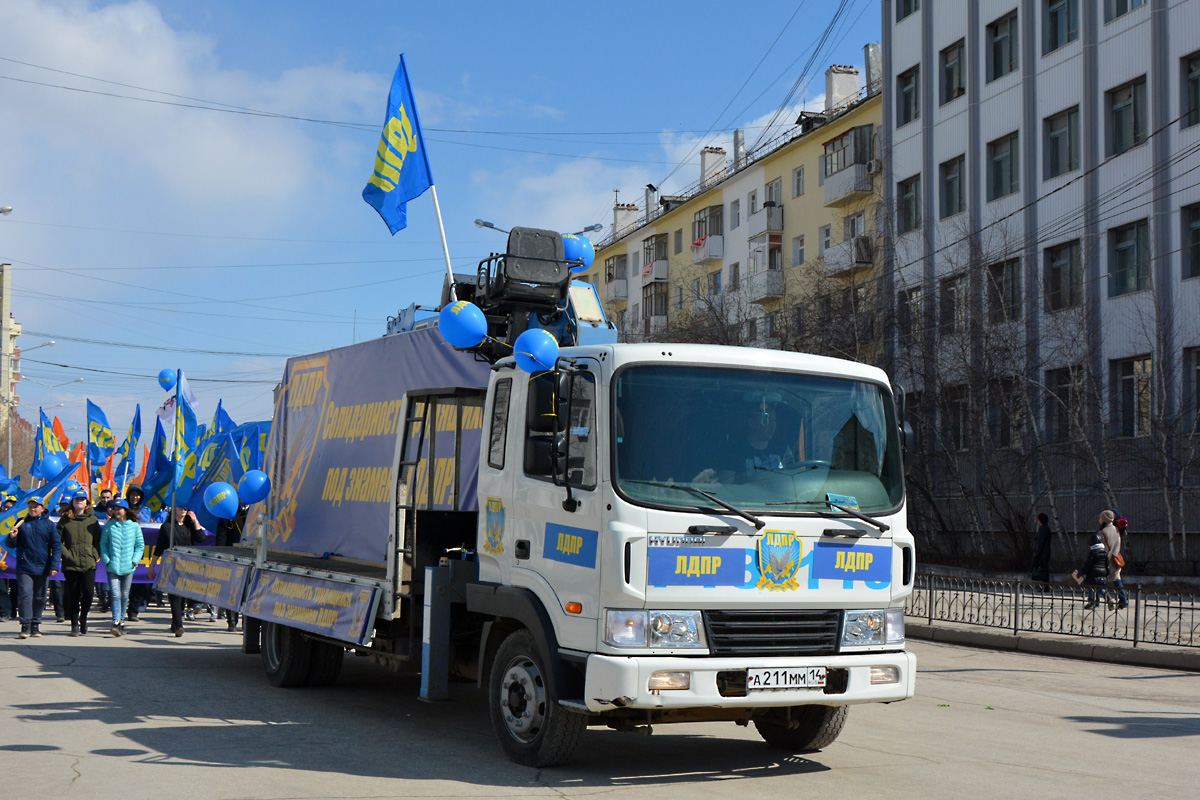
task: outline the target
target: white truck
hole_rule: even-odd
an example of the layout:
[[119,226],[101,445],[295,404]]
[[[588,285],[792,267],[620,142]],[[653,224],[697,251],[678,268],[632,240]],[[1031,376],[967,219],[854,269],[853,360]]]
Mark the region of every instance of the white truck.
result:
[[[771,350],[685,344],[618,344],[590,285],[571,283],[556,233],[515,228],[508,247],[454,287],[485,310],[493,337],[472,353],[453,349],[432,326],[289,361],[280,391],[267,459],[273,492],[249,520],[254,538],[238,547],[172,550],[158,581],[168,591],[239,608],[246,617],[243,650],[261,653],[267,676],[276,686],[321,685],[336,680],[345,651],[397,668],[420,669],[422,698],[446,699],[451,676],[474,678],[486,689],[493,727],[506,754],[517,763],[547,767],[568,760],[588,725],[643,732],[670,722],[725,721],[754,726],[769,745],[791,751],[819,750],[836,740],[852,704],[903,701],[915,692],[915,657],[905,650],[903,606],[913,584],[915,550],[904,512],[905,423],[892,387],[883,371],[859,363]],[[529,325],[546,325],[564,344],[555,370],[529,375],[504,350]]]

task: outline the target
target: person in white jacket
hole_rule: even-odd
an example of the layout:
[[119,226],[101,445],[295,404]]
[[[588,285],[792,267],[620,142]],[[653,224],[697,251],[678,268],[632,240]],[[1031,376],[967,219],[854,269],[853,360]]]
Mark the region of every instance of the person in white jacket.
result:
[[124,624],[133,574],[145,551],[145,544],[141,526],[129,517],[129,505],[124,499],[111,503],[109,510],[110,516],[103,528],[100,547],[101,557],[109,578],[113,624],[111,633],[115,638],[125,634]]

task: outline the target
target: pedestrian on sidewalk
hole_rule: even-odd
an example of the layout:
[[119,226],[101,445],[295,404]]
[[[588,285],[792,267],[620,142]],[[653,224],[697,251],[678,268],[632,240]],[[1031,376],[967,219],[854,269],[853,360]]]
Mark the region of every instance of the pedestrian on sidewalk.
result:
[[129,509],[127,500],[117,500],[110,504],[109,511],[111,516],[104,525],[100,550],[109,578],[112,621],[111,636],[121,637],[126,632],[124,624],[126,617],[133,574],[144,552],[144,538],[139,524],[128,517]]
[[1082,582],[1086,588],[1086,600],[1084,606],[1085,610],[1093,609],[1099,601],[1105,600],[1109,569],[1109,557],[1102,534],[1098,531],[1090,535],[1084,565],[1075,575],[1081,575]]
[[[65,622],[64,583],[60,574],[59,580],[52,580],[48,581],[49,604],[53,610],[56,624]],[[69,497],[64,496],[60,501],[56,514],[60,519],[70,507],[70,501]],[[45,515],[50,519],[50,513],[48,509]]]
[[1121,555],[1121,537],[1114,523],[1116,516],[1112,510],[1104,510],[1100,516],[1100,531],[1107,549],[1110,561],[1110,568],[1109,579],[1117,593],[1117,610],[1126,608],[1128,604],[1128,596],[1122,581],[1122,568],[1118,563],[1123,565],[1124,561]]
[[1039,513],[1037,519],[1039,524],[1037,530],[1031,575],[1031,579],[1036,582],[1049,582],[1052,534],[1050,529],[1048,516],[1044,513]]
[[[128,519],[139,524],[149,522],[151,518],[151,513],[144,505],[144,492],[139,484],[130,484],[125,491],[125,499],[129,506],[128,511]],[[126,619],[131,622],[138,622],[140,610],[149,605],[150,593],[150,585],[143,583],[135,583],[131,587],[127,603]],[[143,541],[143,552],[145,546]]]
[[70,506],[59,520],[57,527],[62,544],[62,569],[64,580],[64,604],[67,618],[71,624],[70,636],[77,636],[87,633],[87,617],[93,601],[95,584],[95,575],[102,533],[101,526],[95,515],[86,492],[80,490],[72,496]]
[[7,546],[16,549],[16,571],[19,594],[20,638],[41,637],[42,618],[47,596],[47,581],[57,575],[61,565],[61,543],[56,526],[45,514],[45,507],[40,499],[32,498],[26,501],[29,508],[27,515],[7,537]]
[[[177,506],[172,509],[168,520],[161,525],[150,563],[150,579],[154,579],[158,562],[165,551],[172,548],[192,546],[203,543],[204,534],[197,521],[194,513],[181,506]],[[171,621],[170,632],[177,637],[183,637],[183,619],[185,598],[177,595],[168,595],[171,612]]]

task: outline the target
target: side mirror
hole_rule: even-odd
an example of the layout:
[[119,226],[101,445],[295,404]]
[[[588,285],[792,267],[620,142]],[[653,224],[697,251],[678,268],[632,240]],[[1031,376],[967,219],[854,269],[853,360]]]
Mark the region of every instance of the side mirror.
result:
[[914,464],[916,451],[918,448],[917,437],[911,424],[906,420],[901,423],[901,444],[903,464],[903,470],[905,475],[909,474]]
[[555,446],[556,435],[552,434],[530,435],[525,442],[524,469],[527,474],[555,478],[565,472],[566,466],[566,454],[558,454],[557,450],[565,450],[565,442],[558,447]]

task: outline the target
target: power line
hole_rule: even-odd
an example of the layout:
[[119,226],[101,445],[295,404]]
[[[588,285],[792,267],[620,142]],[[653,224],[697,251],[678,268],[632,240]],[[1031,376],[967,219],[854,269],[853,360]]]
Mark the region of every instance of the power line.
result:
[[25,328],[24,334],[58,340],[89,344],[145,350],[203,355],[212,355],[254,357],[287,358],[296,354],[294,353],[233,351],[222,351],[168,346],[142,343],[137,344],[91,339],[41,331]]
[[[24,359],[34,363],[67,369],[129,378],[138,378],[153,379],[157,378],[157,373],[140,373],[126,372],[76,365],[72,365],[30,358]],[[205,383],[251,384],[278,384],[279,380],[223,379],[194,377],[189,373],[187,377],[188,382]]]

